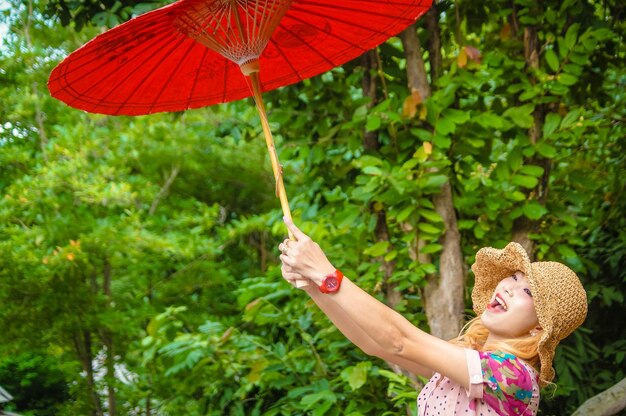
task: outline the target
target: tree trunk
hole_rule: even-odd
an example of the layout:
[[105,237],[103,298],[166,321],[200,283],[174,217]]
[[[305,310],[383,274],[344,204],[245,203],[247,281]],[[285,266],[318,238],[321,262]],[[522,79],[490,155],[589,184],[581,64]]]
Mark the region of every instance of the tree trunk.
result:
[[622,410],[626,408],[626,378],[623,379],[608,389],[585,401],[571,416],[608,416],[615,415]]
[[434,2],[425,16],[425,23],[426,29],[430,35],[428,39],[427,46],[429,53],[431,84],[433,86],[440,76],[442,66],[441,43],[441,39],[439,23],[439,15],[436,2]]
[[[100,332],[100,336],[106,349],[106,364],[107,372],[106,376],[107,390],[107,396],[108,412],[109,416],[116,416],[115,373],[115,352],[112,331],[106,328],[102,328]],[[112,274],[111,265],[106,257],[103,264],[103,291],[109,302],[108,308],[112,300],[111,284]]]
[[[537,28],[533,26],[525,26],[523,32],[524,55],[526,66],[529,70],[529,74],[528,78],[531,83],[536,83],[537,81],[532,72],[539,67],[539,61],[540,47],[537,32]],[[512,240],[522,245],[529,255],[532,261],[534,258],[534,243],[530,238],[530,234],[536,231],[537,227],[537,221],[531,220],[524,216],[520,216],[513,222]],[[548,190],[548,182],[551,169],[551,160],[538,156],[526,161],[530,164],[540,166],[545,170],[536,188],[527,194],[533,197],[540,203],[544,205],[547,198]],[[537,104],[533,112],[533,124],[527,133],[530,141],[535,146],[541,139],[545,115],[545,107],[541,104]],[[513,27],[518,28],[517,15],[513,15],[514,22]]]
[[531,261],[534,261],[534,242],[530,238],[530,234],[534,227],[534,222],[522,215],[514,220],[512,233],[511,240],[520,244],[525,250],[528,254]]
[[435,196],[433,201],[437,212],[443,219],[446,230],[442,238],[443,248],[440,259],[440,275],[438,279],[429,279],[428,284],[424,289],[425,301],[425,309],[430,327],[433,334],[443,339],[451,339],[458,336],[463,324],[464,304],[464,290],[466,282],[466,272],[461,247],[461,239],[457,224],[456,213],[454,209],[451,185],[447,181],[442,187],[441,193]]
[[428,80],[422,55],[422,51],[420,41],[417,35],[416,25],[412,24],[399,35],[402,42],[407,63],[406,66],[408,85],[411,92],[416,91],[420,94],[422,101],[431,95],[431,89]]
[[[448,181],[441,187],[441,193],[433,198],[434,207],[444,221],[445,231],[442,240],[443,249],[440,261],[440,277],[429,276],[428,283],[424,291],[424,306],[432,334],[443,339],[450,339],[457,336],[462,326],[464,306],[464,291],[466,276],[461,247],[460,234],[458,230],[456,215],[453,204],[452,189]],[[431,88],[427,81],[427,76],[420,43],[415,26],[411,26],[400,34],[407,60],[407,77],[409,89],[413,91],[418,91],[424,100],[431,95]],[[429,30],[433,30],[430,40],[438,44],[438,19],[436,15],[431,17]],[[417,241],[418,252],[414,255],[422,261],[428,260],[419,257],[419,247],[423,246],[424,242]],[[440,56],[440,51],[432,52],[431,56]]]
[[95,385],[92,363],[93,358],[91,354],[91,336],[90,332],[85,330],[80,333],[75,334],[73,338],[75,350],[81,363],[82,368],[86,375],[87,387],[87,391],[91,401],[92,406],[91,415],[96,416],[103,416],[103,413],[99,397],[98,396]]
[[[37,123],[37,132],[38,130],[40,148],[44,161],[47,161],[47,155],[46,148],[48,143],[48,139],[45,127],[45,114],[42,110],[41,105],[41,100],[39,97],[39,90],[37,81],[33,81],[31,85],[33,96],[37,98],[34,100],[35,112],[35,119]],[[28,18],[24,28],[24,37],[29,50],[34,51],[34,47],[31,39],[30,32],[31,21],[33,14],[33,4],[32,0],[28,0]]]

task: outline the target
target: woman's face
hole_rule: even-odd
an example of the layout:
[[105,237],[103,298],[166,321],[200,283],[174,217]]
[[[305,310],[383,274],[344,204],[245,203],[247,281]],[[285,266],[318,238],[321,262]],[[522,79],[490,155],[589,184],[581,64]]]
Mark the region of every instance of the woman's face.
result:
[[481,320],[485,326],[490,332],[489,341],[495,341],[516,338],[529,335],[530,331],[534,329],[540,329],[535,309],[529,282],[523,273],[518,271],[514,274],[502,280],[497,286],[489,304],[481,316]]

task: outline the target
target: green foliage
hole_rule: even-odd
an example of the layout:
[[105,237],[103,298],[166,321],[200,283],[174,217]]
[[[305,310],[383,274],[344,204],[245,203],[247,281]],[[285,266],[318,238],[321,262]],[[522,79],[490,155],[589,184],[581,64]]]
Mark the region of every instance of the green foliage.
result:
[[5,410],[17,411],[24,415],[32,415],[51,416],[55,415],[59,407],[69,398],[69,394],[67,381],[56,357],[41,353],[23,352],[18,354],[5,357],[0,361],[0,385],[12,395],[13,399]]
[[[15,0],[11,13],[2,17],[11,30],[3,42],[0,63],[0,297],[1,353],[15,357],[1,361],[25,370],[25,380],[36,373],[55,386],[64,381],[72,388],[55,396],[59,415],[94,414],[94,392],[104,404],[107,386],[115,389],[119,414],[147,411],[190,415],[403,414],[414,411],[417,393],[411,381],[355,349],[302,294],[293,291],[279,276],[275,246],[285,237],[258,119],[249,100],[183,113],[131,118],[87,115],[49,98],[44,84],[53,65],[96,33],[96,26],[111,26],[157,4],[117,2],[33,2],[33,11]],[[537,259],[561,259],[581,274],[590,297],[590,313],[583,329],[564,342],[555,359],[558,389],[541,404],[544,414],[564,414],[624,376],[624,329],[607,323],[623,315],[626,278],[624,222],[624,25],[619,2],[558,1],[439,2],[443,65],[440,77],[432,83],[432,96],[407,114],[406,62],[400,41],[393,39],[379,48],[381,71],[366,75],[358,60],[291,87],[265,94],[296,222],[324,247],[334,264],[383,301],[388,284],[401,294],[397,309],[418,326],[427,327],[420,290],[438,270],[444,224],[432,202],[445,182],[451,185],[467,265],[479,246],[504,246],[521,220],[531,222]],[[536,30],[540,53],[534,66],[528,65],[523,45],[524,29]],[[365,75],[377,77],[380,99],[372,103],[360,85]],[[66,364],[57,369],[40,356],[17,351],[43,351]],[[382,214],[388,227],[389,240],[378,240],[376,226]],[[378,134],[377,148],[363,146],[365,132]],[[394,264],[390,280],[382,281],[381,262]],[[480,61],[467,59],[466,45],[481,50]],[[0,383],[18,397],[18,389],[0,376]],[[93,387],[84,369],[91,363],[95,372]],[[417,240],[420,254],[430,255],[430,262],[416,261]],[[433,35],[419,29],[423,45]]]

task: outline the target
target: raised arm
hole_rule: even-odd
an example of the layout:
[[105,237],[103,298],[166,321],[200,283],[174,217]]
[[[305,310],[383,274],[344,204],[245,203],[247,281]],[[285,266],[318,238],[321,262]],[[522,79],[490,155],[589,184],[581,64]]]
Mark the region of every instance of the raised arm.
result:
[[[431,335],[414,326],[401,315],[362,290],[348,278],[344,277],[339,291],[332,294],[313,294],[313,299],[319,298],[322,309],[334,322],[343,314],[346,320],[341,324],[349,326],[351,322],[363,331],[381,349],[375,354],[418,374],[426,375],[429,369],[441,373],[467,388],[469,387],[469,378],[466,355],[463,349]],[[290,221],[286,220],[287,225],[297,239],[288,243],[288,248],[281,256],[281,260],[291,271],[307,278],[316,286],[320,286],[324,277],[336,271],[319,246],[303,233]],[[313,288],[306,291],[312,293]]]
[[[368,355],[375,356],[393,364],[395,364],[413,373],[425,377],[430,377],[433,372],[431,369],[421,366],[414,362],[403,359],[397,356],[391,355],[374,340],[355,322],[350,317],[340,306],[326,295],[320,292],[318,286],[312,282],[302,288],[346,338]],[[301,275],[293,273],[289,266],[283,265],[281,270],[284,278],[289,281],[293,281],[304,278]]]

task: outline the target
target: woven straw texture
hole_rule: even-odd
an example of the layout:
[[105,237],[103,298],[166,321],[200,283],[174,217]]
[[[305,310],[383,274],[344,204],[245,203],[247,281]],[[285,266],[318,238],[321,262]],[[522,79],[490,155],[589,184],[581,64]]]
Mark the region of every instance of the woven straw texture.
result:
[[503,279],[518,271],[523,272],[529,281],[536,311],[543,333],[538,345],[540,360],[540,385],[545,385],[553,380],[555,373],[552,365],[555,349],[559,342],[573,332],[585,319],[587,312],[587,300],[586,293],[576,274],[566,266],[557,262],[531,262],[524,248],[517,243],[511,242],[503,250],[487,247],[478,251],[475,262],[471,268],[475,275],[475,284],[472,294],[473,307],[478,317],[482,314],[490,300],[498,283]]

